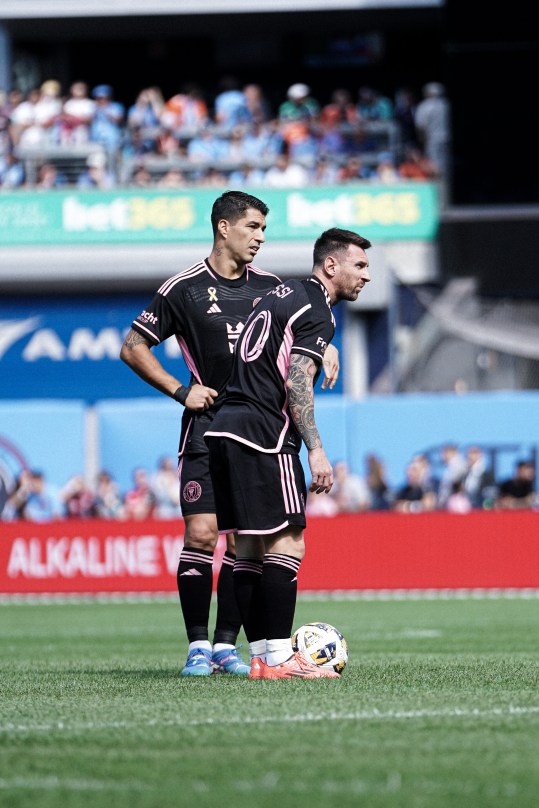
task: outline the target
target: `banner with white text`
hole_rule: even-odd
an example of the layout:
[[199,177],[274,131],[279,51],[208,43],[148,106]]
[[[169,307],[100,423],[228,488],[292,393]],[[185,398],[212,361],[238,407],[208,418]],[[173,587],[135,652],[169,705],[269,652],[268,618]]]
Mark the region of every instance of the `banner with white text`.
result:
[[[306,555],[299,572],[299,591],[539,589],[539,513],[531,511],[516,512],[475,512],[464,516],[444,513],[408,515],[371,513],[330,518],[310,518],[306,532]],[[28,594],[174,593],[176,589],[176,570],[183,542],[183,522],[173,521],[118,522],[88,520],[59,522],[47,524],[9,523],[1,525],[0,560],[0,595]],[[224,539],[220,539],[214,562],[214,589],[225,546]]]
[[[215,190],[190,189],[178,191],[174,190],[142,191],[138,190],[90,191],[19,192],[0,196],[0,246],[54,244],[52,245],[182,243],[207,242],[210,213],[215,197]],[[374,243],[399,240],[433,240],[437,232],[439,204],[436,185],[427,182],[403,183],[392,185],[365,184],[286,190],[264,190],[264,199],[270,210],[272,239],[290,241],[315,239],[323,229],[335,226],[351,229],[368,229],[369,237]]]

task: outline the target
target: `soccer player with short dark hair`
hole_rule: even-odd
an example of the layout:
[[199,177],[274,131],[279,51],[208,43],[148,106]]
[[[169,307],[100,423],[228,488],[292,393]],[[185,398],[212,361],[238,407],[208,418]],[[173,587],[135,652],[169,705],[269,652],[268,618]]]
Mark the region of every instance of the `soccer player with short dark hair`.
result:
[[312,479],[309,490],[318,493],[329,493],[334,477],[314,418],[314,388],[320,372],[325,352],[334,335],[335,322],[331,307],[341,300],[354,301],[370,278],[367,251],[371,242],[352,231],[335,228],[323,232],[314,245],[312,274],[304,280],[289,280],[276,287],[261,300],[248,319],[238,341],[225,400],[205,434],[209,449],[219,531],[235,531],[237,558],[234,567],[234,583],[251,657],[250,677],[265,679],[339,677],[335,671],[318,667],[298,653],[293,653],[291,639],[297,592],[297,576],[304,553],[306,481],[299,455],[303,440],[306,446]]
[[[265,240],[267,205],[258,198],[240,191],[227,191],[215,200],[211,213],[213,244],[210,256],[165,281],[159,288],[149,306],[135,319],[122,347],[120,356],[143,380],[184,405],[179,448],[179,470],[180,500],[185,526],[184,546],[181,553],[177,573],[178,591],[189,644],[188,660],[181,673],[185,676],[206,676],[215,671],[248,676],[250,667],[241,660],[236,646],[241,620],[233,589],[232,572],[235,557],[234,536],[227,536],[227,546],[217,583],[217,614],[213,645],[209,640],[208,628],[213,582],[213,559],[218,537],[213,488],[209,468],[208,450],[203,438],[223,400],[236,344],[247,319],[257,301],[281,282],[276,275],[263,271],[252,264]],[[176,378],[166,371],[152,352],[152,348],[174,335],[191,374],[189,386],[182,386]],[[338,360],[334,355],[326,364],[325,385],[334,386],[338,372]]]

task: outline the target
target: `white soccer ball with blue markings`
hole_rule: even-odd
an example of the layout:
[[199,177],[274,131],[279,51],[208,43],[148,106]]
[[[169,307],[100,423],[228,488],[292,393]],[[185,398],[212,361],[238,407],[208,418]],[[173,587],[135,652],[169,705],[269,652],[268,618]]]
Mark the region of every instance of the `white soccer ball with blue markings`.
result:
[[299,651],[309,661],[323,668],[331,668],[341,675],[348,662],[348,647],[346,639],[333,625],[323,622],[312,622],[301,626],[292,634],[292,644],[294,652]]

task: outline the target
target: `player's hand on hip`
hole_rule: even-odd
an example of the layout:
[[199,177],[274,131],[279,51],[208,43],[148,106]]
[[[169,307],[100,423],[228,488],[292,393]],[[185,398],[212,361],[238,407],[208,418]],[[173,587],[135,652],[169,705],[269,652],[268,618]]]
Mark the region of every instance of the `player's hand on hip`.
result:
[[213,404],[219,393],[215,389],[199,384],[194,384],[191,389],[187,398],[185,406],[190,409],[197,412],[204,412]]
[[329,493],[333,484],[333,470],[322,447],[319,447],[308,451],[308,461],[312,476],[312,480],[308,490],[311,492],[318,493]]
[[324,377],[321,385],[321,389],[333,389],[339,376],[340,367],[339,352],[333,345],[329,344],[325,351],[323,359],[323,367]]

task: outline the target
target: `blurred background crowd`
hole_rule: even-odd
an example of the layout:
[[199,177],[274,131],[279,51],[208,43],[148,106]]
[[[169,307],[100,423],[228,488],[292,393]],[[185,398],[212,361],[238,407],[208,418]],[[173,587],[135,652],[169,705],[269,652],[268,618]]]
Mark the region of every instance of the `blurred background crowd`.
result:
[[[404,480],[395,486],[388,480],[383,459],[370,453],[364,457],[364,474],[354,474],[346,460],[334,461],[334,486],[328,495],[307,494],[307,511],[308,515],[330,517],[340,514],[376,511],[392,511],[400,513],[416,513],[440,511],[462,514],[475,510],[539,509],[539,499],[536,491],[535,458],[518,458],[514,464],[514,473],[509,477],[496,480],[488,454],[482,447],[474,445],[463,448],[449,442],[442,447],[438,457],[430,457],[428,453],[418,453],[411,458],[404,470]],[[24,520],[38,522],[75,518],[79,519],[96,518],[125,520],[174,519],[181,516],[176,462],[170,457],[162,457],[153,472],[140,465],[132,471],[132,486],[124,492],[106,470],[99,471],[94,486],[88,485],[83,475],[74,475],[60,488],[53,487],[40,470],[22,471],[14,489],[8,497],[1,517],[3,521]]]
[[116,187],[173,188],[188,186],[260,186],[274,188],[367,181],[390,183],[402,181],[442,181],[449,173],[450,109],[442,83],[427,81],[421,88],[396,87],[390,95],[370,86],[360,86],[356,92],[337,87],[326,97],[320,97],[314,88],[300,82],[291,84],[281,102],[272,107],[263,85],[252,83],[243,84],[233,76],[222,76],[217,94],[209,98],[201,86],[191,83],[169,98],[156,86],[142,87],[133,99],[117,100],[113,86],[105,83],[93,87],[78,79],[65,88],[54,77],[24,93],[18,89],[0,93],[0,188],[94,188],[106,190]]

